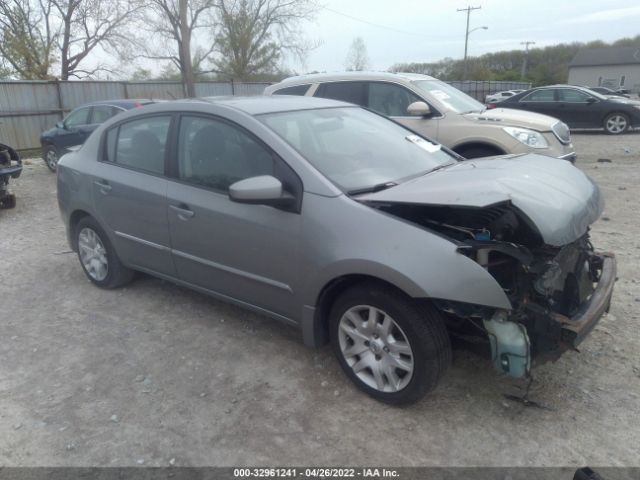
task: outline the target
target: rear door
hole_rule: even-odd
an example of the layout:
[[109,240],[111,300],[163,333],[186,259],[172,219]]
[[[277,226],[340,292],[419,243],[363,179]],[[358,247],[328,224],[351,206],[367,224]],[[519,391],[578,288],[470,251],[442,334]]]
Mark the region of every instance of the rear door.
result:
[[285,210],[269,206],[236,203],[229,200],[228,189],[231,184],[239,180],[260,175],[271,175],[281,180],[285,189],[301,201],[302,183],[290,167],[263,143],[246,130],[221,118],[207,115],[186,114],[181,117],[172,179],[168,186],[168,215],[173,257],[179,279],[226,297],[256,306],[289,318],[298,316],[293,299],[293,286],[297,284],[301,216],[298,211]]
[[169,114],[157,114],[127,121],[113,127],[106,132],[102,159],[98,162],[92,182],[94,204],[102,224],[107,227],[119,256],[125,264],[165,275],[176,276],[170,253],[169,231],[167,221],[167,180],[165,176],[165,157],[167,140],[173,117]]

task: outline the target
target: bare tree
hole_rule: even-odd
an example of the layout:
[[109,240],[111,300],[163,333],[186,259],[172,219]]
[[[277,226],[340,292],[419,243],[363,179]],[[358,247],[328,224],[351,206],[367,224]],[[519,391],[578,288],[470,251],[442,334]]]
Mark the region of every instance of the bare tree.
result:
[[345,61],[345,69],[352,71],[361,71],[369,68],[369,59],[366,46],[362,37],[355,37],[351,45]]
[[171,61],[178,69],[182,77],[186,97],[195,97],[195,71],[201,71],[200,67],[203,62],[213,51],[213,41],[207,49],[196,48],[194,58],[193,38],[195,30],[207,27],[212,28],[213,24],[210,14],[216,0],[149,0],[145,17],[145,21],[150,38],[140,40],[146,58]]
[[300,59],[314,46],[306,41],[298,29],[301,21],[312,19],[319,7],[314,0],[217,0],[219,29],[216,39],[217,50],[219,55],[214,64],[219,72],[237,79],[247,79],[256,74],[270,73],[276,69],[278,62],[285,53],[290,53]]
[[24,79],[48,79],[53,78],[50,71],[55,58],[55,43],[57,35],[52,9],[52,0],[0,0],[0,54],[3,58],[5,73],[12,72]]
[[115,52],[123,48],[130,42],[131,38],[127,28],[133,20],[136,13],[142,9],[143,5],[142,0],[50,0],[55,7],[61,22],[61,30],[58,39],[58,47],[60,54],[61,72],[60,79],[67,80],[71,77],[80,77],[94,74],[100,71],[109,71],[107,67],[101,63],[89,69],[81,67],[81,63],[98,47]]

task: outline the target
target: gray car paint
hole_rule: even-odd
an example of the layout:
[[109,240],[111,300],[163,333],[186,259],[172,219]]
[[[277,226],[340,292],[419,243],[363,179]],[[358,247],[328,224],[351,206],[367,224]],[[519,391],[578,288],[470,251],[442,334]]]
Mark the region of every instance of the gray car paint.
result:
[[[344,194],[285,142],[254,116],[261,113],[316,108],[347,107],[346,103],[307,97],[257,97],[191,101],[177,101],[146,107],[144,112],[131,111],[105,123],[95,131],[81,149],[61,158],[58,172],[58,202],[73,249],[73,222],[79,212],[91,215],[102,225],[125,264],[197,290],[256,310],[301,327],[305,344],[318,345],[321,319],[314,313],[322,290],[332,282],[347,275],[366,275],[386,281],[416,298],[432,297],[508,309],[511,305],[503,290],[490,274],[473,260],[457,252],[454,242],[418,226],[370,207]],[[142,173],[99,161],[101,140],[104,132],[116,123],[158,112],[196,112],[222,117],[250,131],[276,152],[299,175],[304,187],[301,213],[293,213],[262,205],[237,204],[222,194],[171,179]],[[509,164],[499,160],[485,160],[486,197],[496,197],[497,182],[488,181],[492,171],[498,177]],[[440,185],[441,198],[455,198],[465,196],[464,174],[455,174],[449,186]],[[111,191],[103,192],[93,182],[102,179],[113,183]],[[177,207],[193,211],[193,217],[181,218]],[[402,192],[396,187],[387,192]],[[444,174],[430,178],[448,178]],[[500,199],[508,194],[500,190]],[[107,202],[103,197],[115,196]]]
[[604,201],[598,187],[587,175],[567,162],[557,162],[549,157],[533,154],[523,154],[490,159],[476,159],[454,164],[390,189],[358,197],[364,201],[373,201],[477,207],[484,207],[509,200],[533,221],[546,244],[554,246],[562,246],[574,241],[583,235],[587,229],[603,212]]

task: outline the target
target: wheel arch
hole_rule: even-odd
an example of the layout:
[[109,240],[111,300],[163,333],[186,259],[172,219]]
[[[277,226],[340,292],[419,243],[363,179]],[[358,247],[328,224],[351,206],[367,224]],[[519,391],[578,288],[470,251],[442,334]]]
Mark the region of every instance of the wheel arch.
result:
[[81,219],[86,217],[90,217],[96,219],[90,213],[83,209],[75,209],[71,214],[69,218],[69,242],[72,250],[77,251],[77,239],[76,230],[77,226]]
[[469,150],[476,149],[483,149],[492,150],[497,155],[502,155],[507,153],[503,148],[496,144],[487,141],[475,140],[471,140],[462,143],[452,148],[452,150],[462,156],[464,152]]
[[302,329],[305,344],[316,347],[324,345],[329,342],[329,313],[333,304],[342,292],[355,285],[366,283],[376,284],[385,288],[393,290],[409,298],[415,298],[402,288],[391,281],[373,275],[360,273],[350,273],[341,275],[330,280],[322,287],[317,297],[314,307],[308,312],[312,315],[305,315],[303,319]]

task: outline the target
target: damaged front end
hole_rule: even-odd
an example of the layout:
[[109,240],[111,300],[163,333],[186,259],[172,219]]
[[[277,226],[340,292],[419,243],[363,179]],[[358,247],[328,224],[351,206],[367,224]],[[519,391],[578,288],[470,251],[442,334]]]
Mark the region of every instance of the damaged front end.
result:
[[577,238],[561,246],[550,245],[538,228],[524,212],[508,200],[485,207],[470,207],[398,203],[392,202],[366,203],[388,213],[420,225],[456,243],[458,252],[476,261],[499,283],[513,307],[507,310],[440,299],[435,300],[437,307],[446,315],[450,331],[464,338],[479,338],[490,342],[493,364],[498,370],[514,377],[527,376],[533,363],[557,359],[566,349],[575,349],[608,309],[616,276],[616,264],[613,254],[596,253],[589,239],[588,228]]

